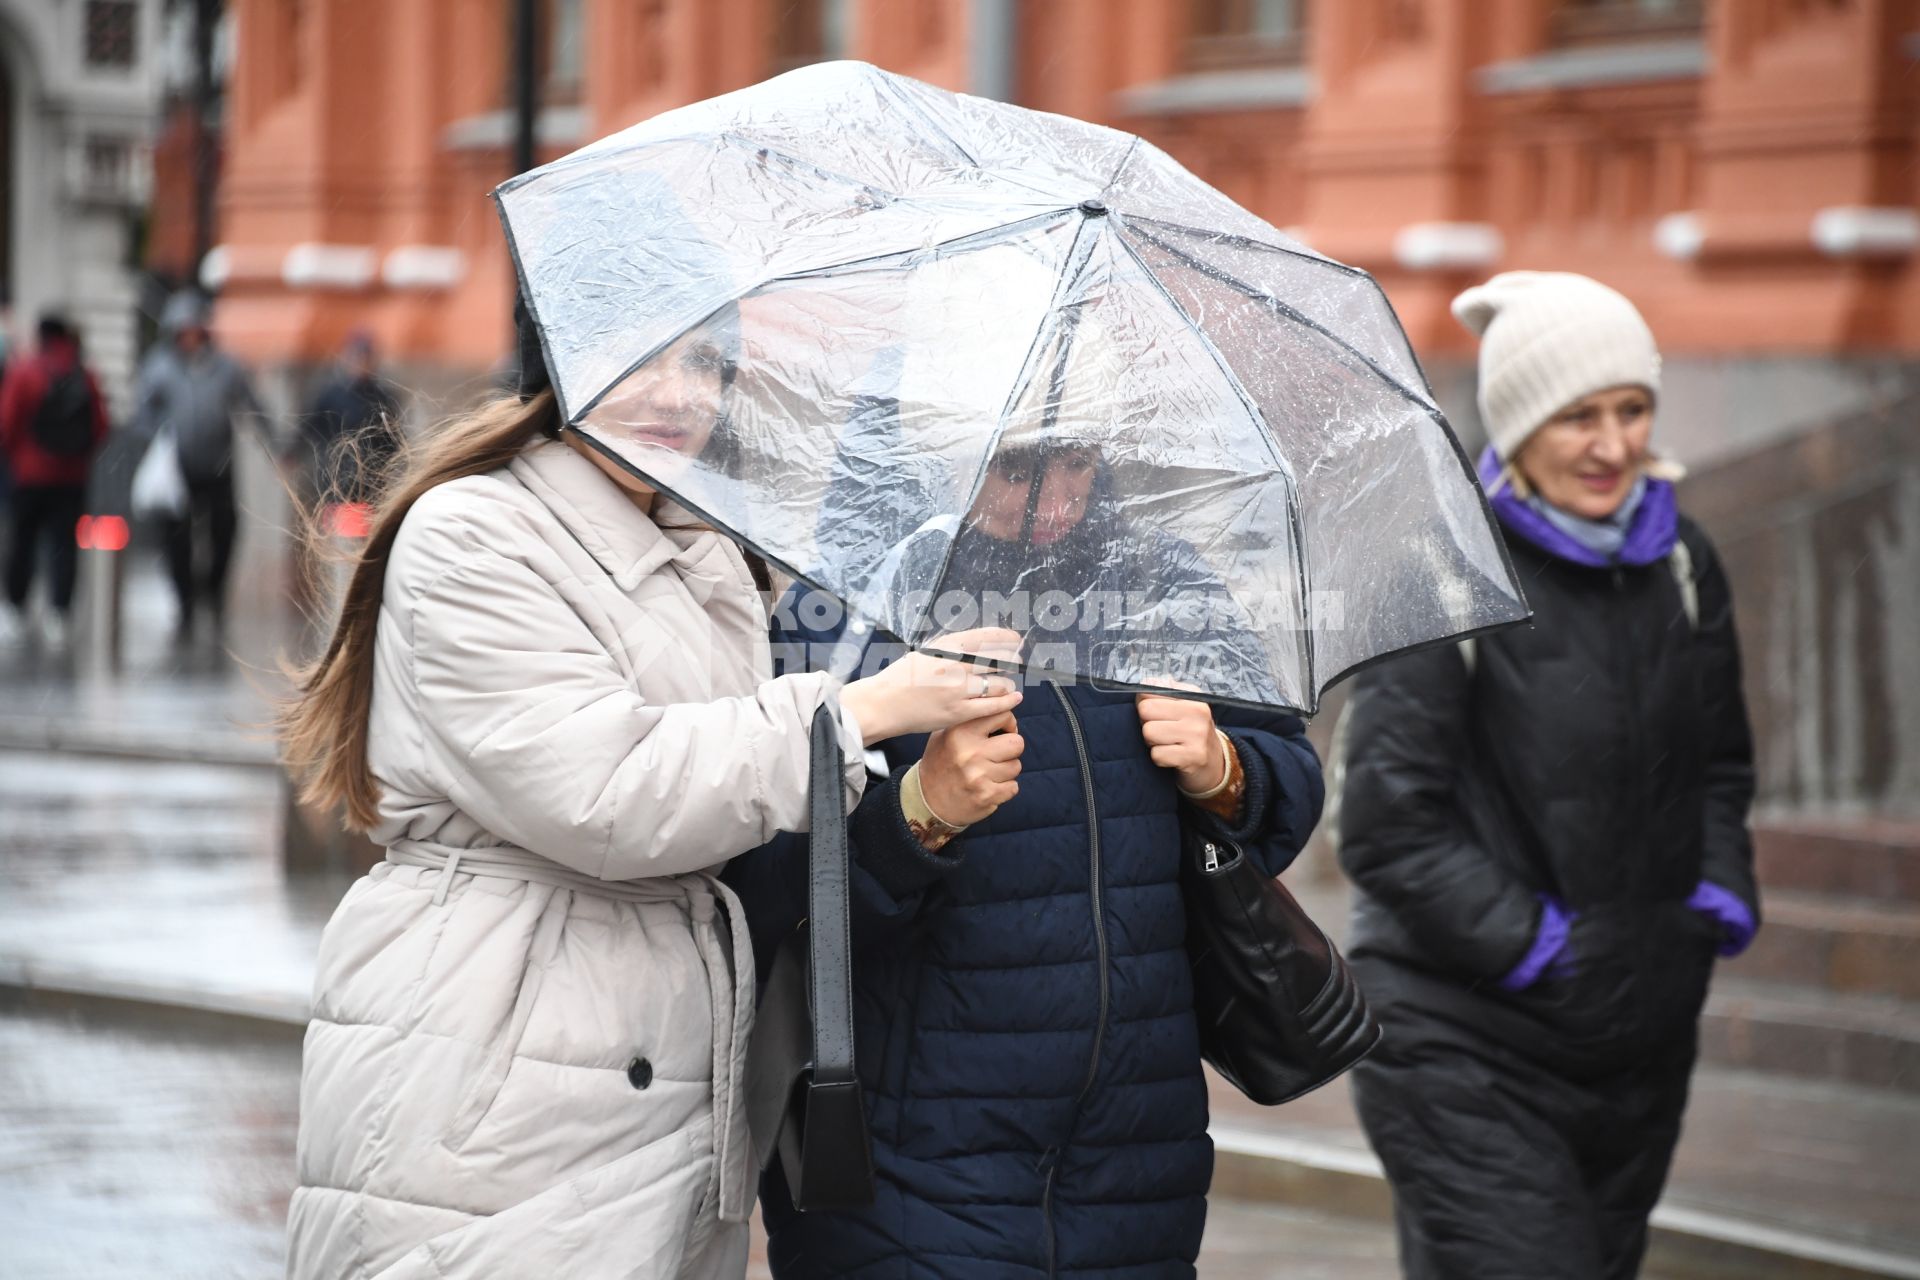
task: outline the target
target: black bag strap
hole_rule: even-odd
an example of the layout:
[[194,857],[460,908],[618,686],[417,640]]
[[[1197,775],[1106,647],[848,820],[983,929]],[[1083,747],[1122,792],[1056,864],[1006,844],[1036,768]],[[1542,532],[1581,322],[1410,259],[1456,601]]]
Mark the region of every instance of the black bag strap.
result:
[[812,726],[810,777],[809,928],[810,1001],[813,1017],[813,1084],[854,1081],[854,1045],[849,933],[849,856],[838,717],[829,703],[816,710]]

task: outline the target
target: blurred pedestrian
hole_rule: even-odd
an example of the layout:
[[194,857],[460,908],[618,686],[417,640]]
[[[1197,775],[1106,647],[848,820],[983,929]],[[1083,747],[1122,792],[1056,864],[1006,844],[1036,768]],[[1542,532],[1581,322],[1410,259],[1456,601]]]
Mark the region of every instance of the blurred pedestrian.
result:
[[0,447],[12,477],[10,533],[5,584],[12,625],[24,633],[28,598],[42,550],[50,567],[46,624],[49,638],[58,645],[67,635],[75,584],[77,560],[76,526],[85,509],[86,489],[94,459],[109,430],[106,404],[95,377],[83,362],[79,335],[66,319],[49,313],[38,322],[38,347],[30,357],[10,359],[0,390]]
[[351,333],[341,347],[337,366],[318,388],[300,422],[300,430],[293,445],[309,502],[363,504],[372,500],[381,478],[405,443],[400,426],[400,403],[394,388],[379,373],[376,347],[372,334],[362,328]]
[[[10,291],[6,281],[0,279],[0,386],[4,385],[5,374],[15,358],[14,323]],[[0,450],[0,526],[5,526],[11,489],[11,469],[6,459],[4,450]]]
[[135,393],[141,429],[151,438],[164,428],[172,432],[187,493],[186,511],[166,531],[167,558],[178,602],[178,635],[183,640],[192,636],[200,604],[211,609],[216,633],[223,628],[226,584],[237,528],[237,513],[232,465],[235,417],[258,414],[262,411],[245,367],[216,346],[209,328],[206,299],[184,290],[169,298],[161,318],[162,341],[150,352],[140,372]]
[[[850,801],[860,793],[862,749],[894,734],[932,731],[1018,703],[1010,681],[925,655],[851,684],[813,673],[773,677],[754,565],[733,539],[703,526],[562,425],[536,346],[521,393],[438,430],[382,493],[328,646],[284,719],[286,752],[315,804],[333,807],[387,848],[386,860],[349,890],[323,937],[303,1070],[298,1186],[290,1206],[289,1275],[329,1280],[347,1275],[741,1280],[746,1270],[753,1170],[741,1076],[753,1012],[753,970],[739,903],[712,874],[729,859],[808,818],[811,724],[824,707],[838,724]],[[622,382],[635,437],[710,460],[739,353],[737,314],[729,324],[684,336]]]
[[1479,400],[1491,441],[1480,470],[1534,613],[1533,624],[1394,660],[1354,681],[1339,858],[1358,888],[1350,956],[1387,1035],[1353,1077],[1358,1113],[1393,1185],[1402,1264],[1409,1278],[1514,1276],[1617,1280],[1636,1275],[1679,1130],[1714,955],[1736,955],[1754,936],[1760,913],[1746,820],[1754,782],[1728,580],[1705,534],[1677,511],[1670,473],[1650,448],[1661,368],[1653,336],[1632,303],[1610,288],[1575,274],[1517,272],[1501,275],[1455,299],[1454,313],[1481,338]]

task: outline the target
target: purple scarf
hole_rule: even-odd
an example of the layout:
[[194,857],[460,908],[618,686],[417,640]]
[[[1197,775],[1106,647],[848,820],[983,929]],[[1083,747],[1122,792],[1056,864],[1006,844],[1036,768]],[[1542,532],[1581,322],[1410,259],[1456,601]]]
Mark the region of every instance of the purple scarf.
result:
[[1510,484],[1494,489],[1503,465],[1490,445],[1479,459],[1478,472],[1481,483],[1488,492],[1490,506],[1508,532],[1521,537],[1551,555],[1570,562],[1596,568],[1608,568],[1614,565],[1643,566],[1663,560],[1670,554],[1677,537],[1677,508],[1673,486],[1666,481],[1647,478],[1644,494],[1625,534],[1624,542],[1615,561],[1580,543],[1515,494]]

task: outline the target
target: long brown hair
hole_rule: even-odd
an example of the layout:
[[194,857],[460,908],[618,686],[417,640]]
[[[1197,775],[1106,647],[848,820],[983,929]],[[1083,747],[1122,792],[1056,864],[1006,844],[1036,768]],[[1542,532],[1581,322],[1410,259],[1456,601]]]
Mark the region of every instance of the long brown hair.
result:
[[[277,715],[283,756],[300,786],[300,799],[318,808],[342,807],[348,827],[365,832],[377,821],[379,790],[368,765],[367,749],[374,670],[375,636],[389,554],[404,518],[419,498],[439,484],[504,468],[539,434],[554,434],[559,424],[553,393],[549,389],[524,402],[516,398],[499,399],[436,430],[397,458],[383,480],[364,544],[353,559],[329,642],[319,659],[293,672],[296,691]],[[322,542],[310,512],[307,521],[310,546]]]

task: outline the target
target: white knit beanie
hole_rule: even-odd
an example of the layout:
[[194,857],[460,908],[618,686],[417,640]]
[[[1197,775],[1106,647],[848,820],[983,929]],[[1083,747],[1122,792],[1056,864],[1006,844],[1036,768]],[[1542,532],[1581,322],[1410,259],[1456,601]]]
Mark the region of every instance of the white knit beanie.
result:
[[1508,462],[1529,437],[1562,408],[1592,393],[1617,386],[1639,385],[1658,395],[1661,361],[1652,333],[1634,305],[1619,292],[1588,277],[1571,273],[1519,271],[1503,273],[1459,295],[1451,305],[1457,320],[1480,337],[1478,405],[1490,440],[1501,459]]

